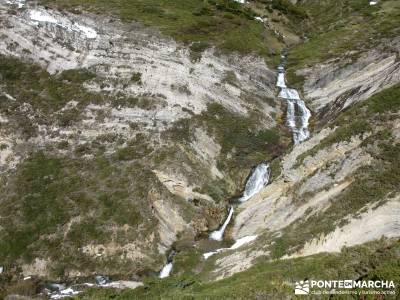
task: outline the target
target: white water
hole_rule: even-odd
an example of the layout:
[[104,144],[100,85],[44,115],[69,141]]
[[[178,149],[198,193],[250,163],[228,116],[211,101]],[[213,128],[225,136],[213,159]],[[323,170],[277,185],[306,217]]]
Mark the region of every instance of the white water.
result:
[[[279,70],[276,87],[277,85],[281,90],[279,94],[279,97],[287,100],[287,109],[286,124],[292,130],[294,144],[298,144],[303,141],[310,137],[310,133],[308,129],[311,113],[301,98],[297,90],[286,87],[285,79],[285,75],[283,66],[279,66],[278,69]],[[296,110],[299,113],[296,116]]]
[[286,99],[295,100],[300,100],[300,97],[297,91],[298,90],[287,88],[282,88],[280,92],[279,97]]
[[223,251],[236,249],[244,245],[253,241],[257,238],[257,235],[253,235],[251,236],[246,236],[237,240],[231,247],[227,248],[221,248],[211,252],[204,253],[203,256],[206,259],[215,254]]
[[231,219],[233,215],[233,211],[234,211],[232,206],[231,206],[227,217],[224,223],[219,230],[215,231],[210,234],[210,239],[217,240],[217,241],[221,241],[223,238],[224,232]]
[[268,164],[263,163],[259,165],[258,165],[251,175],[246,184],[245,189],[243,195],[239,200],[240,202],[244,202],[246,201],[259,192],[262,188],[268,184],[270,173],[270,169]]
[[278,75],[277,86],[281,88],[286,88],[285,77],[284,73],[278,73]]
[[165,278],[169,276],[172,270],[173,266],[172,262],[170,262],[166,264],[161,271],[159,275],[159,278]]

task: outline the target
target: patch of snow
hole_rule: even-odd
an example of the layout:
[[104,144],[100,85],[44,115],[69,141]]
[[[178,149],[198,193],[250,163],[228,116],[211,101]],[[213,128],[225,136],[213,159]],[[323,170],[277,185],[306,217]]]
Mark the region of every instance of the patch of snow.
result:
[[113,281],[103,285],[100,285],[100,287],[107,288],[126,289],[124,288],[134,289],[144,284],[142,282],[130,281],[119,280],[121,281]]
[[25,0],[7,0],[6,3],[10,5],[18,5],[18,8],[22,8],[25,4]]
[[57,24],[58,23],[57,19],[56,19],[50,15],[41,11],[36,10],[32,10],[31,12],[30,10],[30,19],[36,21],[41,22],[45,22]]
[[244,245],[253,241],[257,238],[257,235],[253,235],[249,236],[246,236],[239,239],[228,249],[236,249]]
[[30,19],[34,21],[37,25],[40,23],[47,23],[54,24],[69,31],[76,32],[83,35],[89,39],[95,39],[97,36],[97,31],[92,28],[76,23],[72,23],[71,21],[67,20],[58,19],[44,10],[30,10],[29,15]]
[[224,251],[237,249],[242,246],[253,241],[257,238],[257,235],[252,235],[250,236],[246,236],[237,240],[231,247],[227,248],[221,248],[211,252],[204,253],[203,255],[204,259],[208,259],[209,257],[213,255]]
[[82,292],[81,291],[77,291],[70,287],[68,288],[66,288],[58,292],[54,293],[50,295],[50,299],[60,299],[70,297],[78,294]]
[[76,24],[76,27],[87,36],[87,38],[91,39],[95,39],[97,36],[97,32],[93,29],[89,27],[78,24]]
[[370,0],[369,5],[373,6],[377,4],[379,2],[377,1],[371,1]]

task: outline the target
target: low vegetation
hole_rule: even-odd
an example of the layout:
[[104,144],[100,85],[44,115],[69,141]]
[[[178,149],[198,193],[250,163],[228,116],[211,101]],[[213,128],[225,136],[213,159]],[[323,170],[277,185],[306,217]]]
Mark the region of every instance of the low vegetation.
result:
[[195,129],[199,127],[206,128],[210,136],[215,137],[216,141],[221,147],[221,154],[217,162],[220,169],[236,177],[240,174],[240,170],[248,170],[249,166],[253,166],[277,156],[282,153],[287,145],[280,140],[284,132],[280,128],[262,129],[258,128],[258,121],[260,117],[256,112],[247,117],[232,113],[221,105],[216,103],[210,103],[208,107],[207,111],[190,119],[184,119],[178,122],[173,129],[169,133],[172,139],[177,140],[184,141],[191,137]]
[[[143,263],[126,259],[111,263],[107,258],[101,260],[88,256],[77,250],[86,245],[108,243],[112,238],[117,244],[124,245],[130,242],[144,242],[140,236],[145,236],[152,231],[156,223],[147,204],[148,190],[152,188],[160,193],[166,193],[155,177],[153,173],[137,161],[125,162],[123,166],[103,156],[99,156],[91,160],[59,156],[43,152],[36,152],[20,165],[15,175],[11,175],[0,185],[0,191],[3,196],[1,202],[0,235],[2,242],[0,246],[0,259],[6,268],[17,261],[29,263],[36,257],[54,260],[51,269],[55,277],[62,276],[77,265],[81,271],[101,270],[115,272],[116,265],[126,272],[140,269]],[[147,245],[143,243],[142,247],[149,255],[156,254],[151,244]],[[157,263],[157,256],[153,256],[153,263]]]
[[[92,289],[76,298],[79,299],[116,299],[120,300],[127,299],[251,299],[279,299],[294,294],[294,282],[307,279],[330,280],[350,279],[359,280],[362,276],[362,280],[386,280],[390,279],[398,282],[400,278],[398,274],[400,243],[392,240],[383,240],[351,248],[346,248],[339,254],[320,254],[305,258],[269,261],[263,258],[259,258],[257,263],[249,269],[225,279],[214,282],[208,282],[201,279],[199,275],[187,275],[175,276],[162,280],[152,279],[146,280],[144,286],[131,291],[103,290]],[[342,299],[340,295],[333,295],[329,299]],[[395,299],[395,296],[389,297],[387,299]],[[400,291],[397,287],[396,293]]]
[[[302,1],[299,5],[300,8],[305,10],[309,18],[305,21],[304,26],[297,27],[303,32],[305,28],[306,40],[302,43],[294,47],[289,51],[289,66],[291,71],[333,58],[346,57],[351,60],[357,57],[361,52],[379,45],[382,39],[398,36],[400,28],[398,25],[398,20],[400,16],[400,3],[395,0],[385,0],[379,1],[377,5],[371,6],[368,0],[349,0],[327,1]],[[348,60],[342,60],[343,63],[348,63]]]

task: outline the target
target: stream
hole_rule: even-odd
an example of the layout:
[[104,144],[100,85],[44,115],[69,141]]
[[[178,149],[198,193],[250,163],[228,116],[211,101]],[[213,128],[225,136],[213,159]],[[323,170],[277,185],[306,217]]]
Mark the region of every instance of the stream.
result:
[[[280,88],[279,97],[287,101],[286,124],[292,132],[293,142],[296,145],[302,142],[310,137],[309,126],[309,120],[311,116],[310,110],[306,107],[305,102],[301,99],[297,90],[292,88],[288,88],[286,84],[285,69],[286,56],[281,54],[281,61],[278,67],[278,73],[276,86]],[[243,194],[238,200],[241,203],[245,202],[258,193],[269,183],[271,173],[269,164],[262,163],[253,169],[251,174],[247,180]],[[222,248],[209,252],[203,254],[204,259],[208,259],[212,255],[228,250],[236,249],[247,243],[254,241],[257,237],[257,235],[243,237],[239,239],[229,248]],[[218,241],[222,241],[226,228],[232,219],[234,210],[232,205],[223,224],[218,230],[214,231],[209,235],[209,239]],[[163,268],[160,273],[160,278],[168,277],[172,269],[172,259]]]
[[[286,124],[292,131],[294,145],[296,145],[309,138],[310,134],[308,127],[311,113],[300,96],[297,90],[287,87],[285,77],[285,56],[281,55],[282,60],[278,68],[278,73],[276,86],[280,88],[279,97],[287,101]],[[48,284],[44,291],[51,299],[59,299],[76,295],[80,293],[84,288],[91,287],[134,288],[143,284],[141,282],[129,281],[110,281],[106,276],[95,276],[96,283],[90,283],[76,284],[69,286],[65,284]],[[238,200],[239,204],[245,202],[261,191],[269,182],[271,172],[269,164],[264,162],[255,167],[248,178],[242,195]],[[221,248],[203,254],[204,260],[213,255],[224,251],[236,249],[257,239],[257,234],[240,238],[229,248]],[[233,217],[234,211],[234,207],[230,206],[227,217],[221,227],[217,230],[210,233],[209,239],[218,241],[222,241],[226,229]],[[170,276],[173,268],[173,257],[176,253],[172,252],[169,256],[166,264],[161,270],[159,274],[159,278],[165,278]]]

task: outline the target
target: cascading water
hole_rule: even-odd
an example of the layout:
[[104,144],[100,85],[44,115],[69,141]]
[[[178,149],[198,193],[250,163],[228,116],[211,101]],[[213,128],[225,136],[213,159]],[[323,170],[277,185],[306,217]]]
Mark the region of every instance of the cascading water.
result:
[[164,266],[160,272],[159,277],[160,278],[165,278],[169,276],[172,270],[173,266],[172,262],[167,263],[165,266]]
[[234,211],[232,206],[231,206],[227,217],[224,223],[219,230],[215,231],[210,234],[209,238],[214,240],[221,241],[223,237],[224,233],[225,230],[231,219],[233,215],[233,211]]
[[[294,144],[298,144],[306,139],[311,135],[308,129],[309,121],[311,114],[309,110],[301,99],[297,90],[289,88],[287,88],[285,81],[285,75],[283,61],[278,68],[278,75],[276,87],[277,85],[281,90],[278,96],[287,100],[287,109],[286,124],[292,130]],[[282,60],[286,57],[282,56]],[[298,115],[295,113],[298,112]]]
[[[256,167],[247,181],[243,195],[239,200],[241,203],[246,201],[259,192],[262,188],[268,184],[270,173],[270,169],[268,164],[262,163]],[[224,232],[227,226],[231,220],[234,210],[231,206],[228,215],[224,223],[219,230],[212,232],[209,237],[214,240],[221,241],[223,238]]]
[[270,174],[270,169],[268,164],[262,163],[256,167],[246,183],[245,190],[242,197],[238,200],[241,202],[245,202],[246,201],[259,192],[263,187],[267,185],[269,180]]

